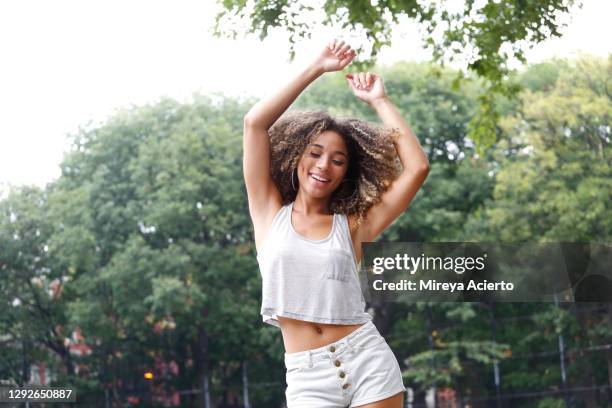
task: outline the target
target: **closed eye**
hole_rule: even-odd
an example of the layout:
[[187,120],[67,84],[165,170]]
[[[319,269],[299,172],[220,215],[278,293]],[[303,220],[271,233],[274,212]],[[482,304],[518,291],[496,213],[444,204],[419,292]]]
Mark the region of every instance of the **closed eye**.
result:
[[[333,163],[340,166],[344,164],[344,162],[342,161],[334,160]],[[314,153],[310,152],[311,157],[317,158],[320,157],[320,154]]]

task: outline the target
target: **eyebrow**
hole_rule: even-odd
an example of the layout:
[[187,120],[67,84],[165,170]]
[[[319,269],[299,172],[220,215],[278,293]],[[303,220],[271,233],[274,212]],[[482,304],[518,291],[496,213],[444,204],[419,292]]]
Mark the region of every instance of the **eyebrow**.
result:
[[[338,153],[344,155],[346,157],[348,156],[343,152],[338,150],[333,153]],[[324,148],[324,146],[317,144],[312,144],[312,146],[322,148]]]

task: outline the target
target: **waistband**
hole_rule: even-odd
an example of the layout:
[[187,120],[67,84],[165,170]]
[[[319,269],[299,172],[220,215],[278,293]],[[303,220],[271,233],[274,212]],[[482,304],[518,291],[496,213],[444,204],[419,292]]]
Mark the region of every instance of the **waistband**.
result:
[[[318,348],[297,352],[284,354],[285,366],[292,366],[307,362],[311,364],[316,361],[329,359],[329,355],[339,355],[347,348],[359,342],[360,339],[366,336],[374,334],[381,336],[373,322],[369,320],[359,328],[340,339]],[[331,350],[332,346],[334,349],[333,353]]]

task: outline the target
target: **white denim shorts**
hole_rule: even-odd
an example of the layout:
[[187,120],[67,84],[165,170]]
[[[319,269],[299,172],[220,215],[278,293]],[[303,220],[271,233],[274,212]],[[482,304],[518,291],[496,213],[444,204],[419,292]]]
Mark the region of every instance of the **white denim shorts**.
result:
[[307,407],[311,408],[344,407],[355,407],[384,399],[405,391],[400,367],[392,351],[373,323],[369,321],[348,335],[323,347],[294,353],[285,353],[286,379],[287,384],[286,395],[288,408]]

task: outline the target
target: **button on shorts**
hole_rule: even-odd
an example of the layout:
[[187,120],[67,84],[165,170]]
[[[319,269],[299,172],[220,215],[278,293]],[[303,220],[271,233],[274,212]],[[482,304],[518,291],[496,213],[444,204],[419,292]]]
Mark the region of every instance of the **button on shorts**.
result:
[[384,399],[405,391],[400,367],[392,351],[373,323],[369,321],[348,335],[323,347],[284,355],[287,387],[285,392],[288,408],[355,407]]

